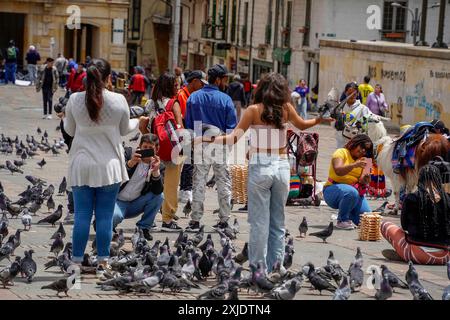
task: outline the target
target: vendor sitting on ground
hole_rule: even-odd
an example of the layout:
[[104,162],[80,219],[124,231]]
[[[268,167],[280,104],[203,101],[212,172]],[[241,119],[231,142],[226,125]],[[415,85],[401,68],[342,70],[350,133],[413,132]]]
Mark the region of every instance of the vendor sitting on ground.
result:
[[324,199],[328,206],[334,209],[339,209],[336,228],[340,229],[349,230],[355,229],[359,223],[361,214],[372,211],[371,210],[365,196],[370,180],[370,174],[363,170],[367,165],[368,158],[372,158],[373,150],[373,143],[367,135],[361,134],[356,136],[347,143],[344,148],[336,150],[332,157],[329,172],[329,177],[327,182],[324,187]]
[[401,228],[390,222],[384,221],[381,226],[382,235],[393,246],[395,250],[385,250],[382,252],[383,256],[390,260],[411,261],[416,264],[437,265],[445,265],[450,259],[450,195],[444,192],[440,171],[437,167],[430,165],[426,165],[420,170],[419,175],[418,190],[407,195],[404,200],[401,216]]
[[143,150],[154,149],[155,157],[142,158],[140,154],[136,152],[133,154],[131,148],[126,148],[125,153],[126,166],[130,180],[121,186],[116,203],[113,218],[113,224],[114,228],[125,219],[135,218],[143,213],[141,220],[137,223],[137,227],[143,230],[144,237],[151,242],[152,238],[150,234],[150,230],[153,225],[155,217],[161,207],[163,200],[163,186],[160,174],[160,160],[157,155],[159,147],[159,141],[156,135],[150,134],[144,134],[141,139],[138,150]]

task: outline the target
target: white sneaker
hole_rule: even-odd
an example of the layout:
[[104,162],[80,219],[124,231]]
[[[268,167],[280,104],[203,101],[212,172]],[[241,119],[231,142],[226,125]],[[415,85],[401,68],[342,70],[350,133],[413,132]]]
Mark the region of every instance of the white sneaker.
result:
[[54,119],[52,117],[52,116],[53,115],[49,115],[45,118],[48,120]]
[[186,194],[185,195],[187,199],[186,202],[188,202],[188,201],[192,203],[192,191],[185,191]]

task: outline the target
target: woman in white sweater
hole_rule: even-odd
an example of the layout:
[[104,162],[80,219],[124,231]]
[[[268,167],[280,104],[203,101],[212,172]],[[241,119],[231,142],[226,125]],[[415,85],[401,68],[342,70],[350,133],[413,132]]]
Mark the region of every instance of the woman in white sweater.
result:
[[130,120],[130,111],[125,98],[121,95],[108,91],[106,87],[110,80],[111,66],[105,59],[93,59],[87,70],[87,80],[86,91],[73,94],[67,104],[64,128],[69,135],[74,137],[69,155],[68,187],[72,187],[75,207],[75,219],[73,233],[73,262],[81,263],[88,240],[92,216],[95,211],[96,225],[96,238],[99,264],[98,273],[104,272],[109,254],[112,235],[112,220],[116,198],[121,184],[129,180],[125,164],[124,153],[120,138],[127,135],[138,127],[139,120]]

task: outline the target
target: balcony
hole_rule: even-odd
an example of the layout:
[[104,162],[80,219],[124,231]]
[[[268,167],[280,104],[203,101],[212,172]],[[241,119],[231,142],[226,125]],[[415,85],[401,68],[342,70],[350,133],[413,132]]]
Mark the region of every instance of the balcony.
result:
[[225,40],[226,31],[226,27],[222,26],[222,25],[202,24],[202,28],[201,37],[205,39],[220,40]]
[[202,26],[201,37],[207,39],[211,39],[213,36],[213,26],[210,24],[202,24]]

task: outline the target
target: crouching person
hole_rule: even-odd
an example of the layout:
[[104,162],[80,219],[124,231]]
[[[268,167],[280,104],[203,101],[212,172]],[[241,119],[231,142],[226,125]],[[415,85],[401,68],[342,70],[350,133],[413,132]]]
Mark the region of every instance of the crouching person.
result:
[[[125,152],[126,166],[130,180],[121,186],[114,210],[113,223],[114,229],[125,219],[129,219],[137,217],[142,214],[141,220],[137,223],[137,227],[143,231],[144,237],[151,242],[150,228],[152,227],[156,215],[160,209],[163,202],[163,185],[160,173],[160,160],[158,156],[159,141],[156,135],[150,134],[146,134],[142,136],[138,149],[133,153],[131,148],[126,148]],[[142,156],[140,152],[146,152],[151,149],[154,153],[153,157],[146,155]]]

